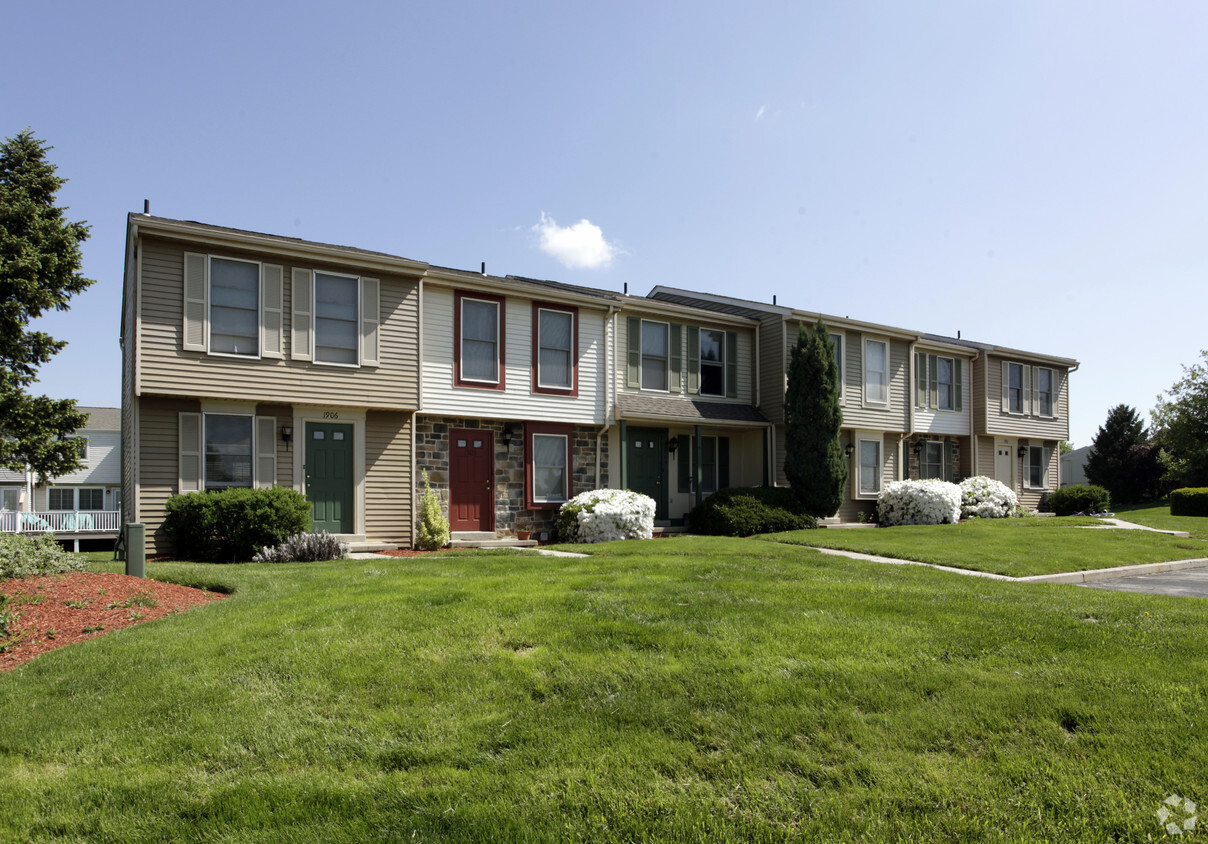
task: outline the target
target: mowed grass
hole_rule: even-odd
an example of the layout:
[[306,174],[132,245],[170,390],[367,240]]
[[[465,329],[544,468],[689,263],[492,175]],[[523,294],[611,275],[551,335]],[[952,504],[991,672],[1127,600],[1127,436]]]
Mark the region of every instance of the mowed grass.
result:
[[56,651],[0,677],[0,841],[428,841],[1139,840],[1163,835],[1154,814],[1171,792],[1204,801],[1208,751],[1201,729],[1208,715],[1207,602],[1046,585],[1021,585],[823,556],[807,548],[762,541],[688,537],[597,546],[587,560],[492,554],[288,565],[148,564],[152,577],[234,587],[225,601]]
[[1132,505],[1115,508],[1116,516],[1121,519],[1161,530],[1187,531],[1193,539],[1208,540],[1208,517],[1172,516],[1168,503],[1161,504]]
[[1087,528],[1103,523],[1093,518],[1066,517],[1058,518],[986,519],[950,525],[905,526],[871,529],[824,529],[773,534],[760,537],[770,541],[845,550],[1018,577],[1051,574],[1184,559],[1208,557],[1208,543],[1145,531]]

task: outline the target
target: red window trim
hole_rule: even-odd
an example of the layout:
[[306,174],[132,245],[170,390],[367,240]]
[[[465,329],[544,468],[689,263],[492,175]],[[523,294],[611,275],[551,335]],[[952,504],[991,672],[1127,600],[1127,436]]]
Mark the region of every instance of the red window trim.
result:
[[[473,291],[455,290],[454,295],[454,341],[453,360],[454,386],[491,390],[504,391],[506,367],[505,353],[506,347],[506,322],[505,299],[499,296]],[[498,306],[499,323],[498,344],[498,362],[499,374],[498,383],[491,383],[473,380],[463,380],[461,376],[461,318],[463,298],[467,298],[495,302]]]
[[[578,307],[548,302],[534,301],[532,305],[532,347],[531,390],[535,394],[559,395],[573,397],[578,397],[579,318],[579,311]],[[542,309],[572,314],[572,340],[571,357],[572,383],[570,388],[564,388],[544,386],[539,385],[539,314]]]
[[574,427],[570,424],[526,422],[524,436],[525,494],[526,508],[536,510],[547,510],[560,508],[563,502],[537,502],[533,500],[533,456],[532,439],[534,434],[549,434],[565,436],[567,445],[566,464],[566,496],[568,500],[573,496],[573,466],[572,462]]

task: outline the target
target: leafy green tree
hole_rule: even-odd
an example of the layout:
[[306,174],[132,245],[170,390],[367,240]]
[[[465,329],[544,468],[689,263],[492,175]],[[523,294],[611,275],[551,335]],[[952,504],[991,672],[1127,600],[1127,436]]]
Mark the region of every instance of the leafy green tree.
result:
[[30,395],[28,390],[36,380],[38,368],[67,345],[40,331],[29,330],[30,322],[51,309],[68,310],[68,300],[95,282],[80,275],[82,260],[80,245],[88,236],[89,228],[84,222],[68,222],[55,201],[56,193],[66,180],[55,175],[57,168],[47,160],[48,145],[27,129],[0,145],[0,465],[20,472],[27,464],[42,478],[65,474],[80,467],[82,441],[68,437],[86,423],[86,416],[75,410],[75,401]]
[[1157,404],[1152,412],[1156,439],[1163,451],[1162,461],[1164,469],[1163,484],[1166,489],[1208,486],[1208,349],[1201,352],[1202,362],[1183,367],[1183,377],[1164,394],[1157,397]]
[[825,324],[820,318],[812,332],[803,325],[791,356],[785,400],[786,444],[785,473],[805,512],[816,517],[826,517],[834,514],[842,502],[848,469],[840,439],[842,416],[839,400],[838,370],[834,347]]
[[1135,408],[1122,404],[1111,409],[1105,422],[1097,431],[1085,464],[1084,470],[1089,483],[1108,489],[1112,502],[1118,504],[1132,503],[1153,494],[1157,476],[1157,451],[1148,446],[1149,435]]

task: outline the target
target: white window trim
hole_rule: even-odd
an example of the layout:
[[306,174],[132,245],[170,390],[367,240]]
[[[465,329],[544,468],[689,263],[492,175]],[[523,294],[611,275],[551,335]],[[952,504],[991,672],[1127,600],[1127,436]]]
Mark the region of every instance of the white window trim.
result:
[[[1035,371],[1036,416],[1045,419],[1057,419],[1057,372],[1054,368],[1037,366]],[[1040,384],[1040,378],[1039,373],[1047,370],[1050,374],[1050,394],[1051,412],[1047,414],[1042,411]]]
[[[727,354],[727,332],[723,329],[709,328],[702,326],[698,330],[698,344],[697,353],[699,388],[698,395],[713,398],[726,398]],[[703,353],[703,341],[706,331],[721,335],[720,347],[721,351],[721,359],[719,363],[708,362],[708,366],[719,368],[721,374],[720,383],[721,389],[720,393],[707,393],[704,389],[704,369],[706,365]]]
[[[578,328],[575,310],[538,306],[537,330],[536,335],[533,339],[537,349],[536,361],[537,369],[537,384],[539,388],[544,389],[570,391],[574,389],[575,377],[575,340],[577,336]],[[571,320],[570,339],[570,346],[567,350],[568,367],[567,371],[568,383],[564,384],[556,384],[548,383],[542,380],[541,354],[541,321],[543,313],[550,313],[568,316]]]
[[[1045,460],[1045,454],[1046,450],[1043,445],[1030,445],[1026,446],[1027,452],[1025,457],[1024,474],[1024,484],[1028,490],[1042,490],[1047,488],[1048,474],[1048,464]],[[1032,474],[1034,449],[1040,451],[1040,461],[1041,477],[1039,486],[1033,485],[1031,480]]]
[[[264,303],[262,294],[263,270],[262,262],[222,255],[207,255],[206,276],[206,322],[205,331],[206,353],[212,356],[243,360],[257,360],[262,358],[263,340]],[[214,322],[212,315],[213,303],[213,296],[211,287],[213,278],[212,265],[215,259],[252,265],[257,268],[257,284],[256,288],[257,306],[257,333],[255,345],[256,350],[254,355],[235,354],[215,351],[211,349],[211,336],[213,332]]]
[[944,450],[947,444],[942,440],[922,440],[922,448],[919,453],[919,475],[920,479],[927,479],[924,473],[924,467],[931,464],[926,460],[928,448],[932,446],[938,446],[940,450],[940,462],[939,460],[940,474],[934,477],[943,480],[947,480],[944,471],[946,460],[946,456]]
[[95,510],[86,510],[83,512],[95,512],[104,510],[105,491],[104,487],[98,486],[81,486],[75,488],[75,503],[77,512],[81,510],[80,503],[81,498],[80,493],[86,490],[101,492],[101,506]]
[[[542,432],[535,432],[529,435],[532,441],[532,453],[533,457],[531,467],[532,477],[532,499],[534,503],[565,503],[569,498],[569,485],[571,481],[571,458],[569,437],[565,434],[558,434]],[[556,498],[538,497],[536,486],[536,475],[537,469],[535,440],[539,437],[548,437],[562,440],[565,460],[564,467],[562,496]]]
[[[466,382],[497,385],[500,383],[503,336],[503,328],[500,318],[502,307],[498,300],[478,298],[470,295],[462,294],[460,298],[459,312],[455,315],[458,321],[458,335],[462,348],[458,349],[458,358],[461,363],[460,368],[460,381]],[[489,305],[495,309],[496,332],[495,344],[496,348],[495,360],[496,378],[490,379],[467,377],[464,364],[465,360],[464,345],[466,338],[464,328],[464,306],[466,301],[472,301]]]
[[[876,408],[889,408],[891,387],[890,382],[890,344],[887,338],[864,337],[861,346],[861,352],[863,400],[864,406]],[[884,372],[885,380],[885,399],[881,401],[869,399],[868,359],[867,350],[869,343],[877,343],[883,346],[885,351],[884,358],[885,368]]]
[[[1027,375],[1030,371],[1030,367],[1023,363],[1012,361],[1005,361],[1006,383],[1002,386],[1007,398],[1006,407],[1002,409],[1006,414],[1014,416],[1027,416],[1029,408],[1028,397],[1029,388]],[[1010,400],[1011,396],[1010,377],[1011,367],[1019,367],[1021,375],[1020,380],[1020,411],[1012,410]]]
[[837,358],[839,395],[840,403],[844,401],[846,392],[845,388],[846,356],[846,348],[847,340],[845,331],[836,331],[828,328],[828,335],[831,337],[838,337],[840,342]]
[[252,413],[203,411],[201,420],[200,483],[200,491],[207,491],[206,464],[207,453],[206,449],[208,421],[209,417],[221,416],[247,418],[251,421],[251,428],[250,455],[249,453],[251,475],[249,485],[245,487],[239,486],[231,486],[215,487],[215,490],[235,488],[248,488],[255,489],[257,485],[256,468],[257,447],[256,436],[256,415]]
[[[956,372],[956,358],[943,355],[936,355],[937,371],[937,377],[936,381],[937,385],[936,406],[935,410],[945,412],[956,412],[956,391],[957,387]],[[946,408],[942,406],[940,395],[942,395],[939,388],[943,383],[938,378],[939,364],[940,360],[947,360],[950,365],[950,372],[952,379],[949,383],[950,390],[949,394],[951,406]]]
[[[313,270],[311,274],[311,313],[312,327],[311,334],[312,352],[311,363],[320,366],[356,369],[360,368],[363,353],[362,346],[362,320],[363,314],[362,291],[362,277],[323,270]],[[318,305],[317,298],[318,278],[320,274],[336,278],[350,279],[355,282],[356,300],[355,338],[356,343],[354,364],[319,360],[318,355],[318,325],[319,319],[317,309]]]
[[[671,323],[666,321],[650,320],[642,318],[640,322],[639,331],[639,378],[640,390],[650,392],[670,394],[670,387],[671,351],[670,347],[671,339]],[[664,350],[666,381],[667,386],[663,388],[646,387],[644,381],[645,366],[644,361],[646,356],[644,350],[644,327],[646,323],[663,325],[666,329],[666,338]]]
[[[853,456],[854,465],[853,480],[853,499],[866,500],[876,500],[883,488],[883,479],[885,460],[884,438],[879,433],[858,431],[853,435],[856,446]],[[860,480],[861,460],[861,446],[862,442],[871,442],[877,445],[878,464],[876,478],[877,483],[876,490],[871,493],[862,492]]]

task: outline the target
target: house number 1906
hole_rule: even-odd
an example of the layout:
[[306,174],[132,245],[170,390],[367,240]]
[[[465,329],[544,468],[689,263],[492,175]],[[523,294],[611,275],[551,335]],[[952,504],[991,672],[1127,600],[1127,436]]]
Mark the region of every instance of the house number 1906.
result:
[[335,411],[323,411],[323,419],[339,419],[339,413]]

